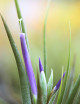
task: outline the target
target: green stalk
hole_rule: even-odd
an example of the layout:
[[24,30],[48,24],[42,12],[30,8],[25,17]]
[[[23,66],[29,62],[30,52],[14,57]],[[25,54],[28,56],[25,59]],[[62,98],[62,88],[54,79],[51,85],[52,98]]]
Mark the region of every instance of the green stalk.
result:
[[55,94],[53,94],[51,98],[49,100],[47,104],[54,104],[55,100],[58,95],[58,91],[59,93],[58,89]]
[[74,57],[72,68],[72,69],[69,76],[66,86],[63,98],[62,103],[63,104],[65,103],[67,99],[72,86],[74,77],[75,65],[75,58],[77,57]]
[[46,28],[48,15],[49,10],[50,6],[50,1],[52,0],[49,0],[48,3],[48,4],[45,17],[44,23],[43,34],[43,38],[44,50],[44,69],[45,75],[46,77],[47,64],[47,55],[46,42]]
[[24,67],[22,62],[21,57],[15,43],[13,39],[9,29],[3,17],[1,16],[5,29],[9,40],[11,46],[13,51],[16,62],[18,69],[19,76],[20,82],[21,91],[22,97],[22,103],[25,104],[31,104],[31,100],[30,96],[29,85],[28,78],[26,74],[26,71]]
[[74,104],[79,104],[80,100],[80,91],[79,91],[73,103]]
[[60,85],[58,97],[57,104],[60,104],[60,98],[62,87],[62,83],[63,73],[63,69],[62,67],[62,72],[61,81],[61,85]]
[[15,0],[15,4],[17,12],[18,18],[19,20],[22,19],[21,23],[19,23],[20,27],[20,31],[22,26],[22,31],[21,32],[25,33],[25,37],[28,50],[29,52],[29,44],[27,34],[26,29],[24,24],[23,17],[22,17],[19,5],[18,0]]
[[40,84],[42,97],[42,104],[46,104],[47,102],[47,84],[45,74],[43,70],[40,74]]
[[70,93],[67,100],[66,104],[72,104],[76,95],[78,90],[80,87],[80,74],[76,82],[75,83],[75,84]]
[[69,54],[68,61],[67,70],[65,76],[63,85],[60,97],[60,99],[59,103],[61,104],[64,94],[67,81],[69,71],[70,67],[69,69],[70,65],[70,61],[71,49],[71,31],[70,22],[69,24],[70,35],[69,48]]

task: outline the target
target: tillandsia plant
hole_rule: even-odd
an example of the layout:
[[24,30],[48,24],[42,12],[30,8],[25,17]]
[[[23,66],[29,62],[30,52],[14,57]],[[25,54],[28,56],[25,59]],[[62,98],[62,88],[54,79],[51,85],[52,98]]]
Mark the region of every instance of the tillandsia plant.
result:
[[80,104],[80,74],[74,85],[73,84],[74,75],[75,63],[75,57],[74,59],[71,71],[69,75],[70,64],[71,44],[71,28],[70,31],[70,38],[69,49],[69,53],[67,69],[63,74],[63,70],[62,69],[62,74],[61,78],[55,86],[54,88],[53,85],[53,69],[51,69],[51,74],[47,84],[46,77],[47,63],[46,41],[46,27],[48,12],[50,5],[50,1],[49,1],[45,18],[43,34],[44,56],[44,69],[39,56],[39,70],[37,74],[37,84],[36,81],[35,76],[33,70],[33,68],[31,62],[29,51],[29,46],[27,33],[25,28],[22,16],[20,10],[18,2],[18,0],[14,0],[16,8],[19,21],[19,22],[21,33],[19,33],[20,35],[20,39],[21,47],[23,58],[25,65],[25,69],[23,63],[23,62],[20,55],[15,42],[14,41],[11,33],[2,15],[0,14],[1,17],[7,34],[9,41],[13,51],[17,66],[19,75],[20,84],[22,99],[22,104]]

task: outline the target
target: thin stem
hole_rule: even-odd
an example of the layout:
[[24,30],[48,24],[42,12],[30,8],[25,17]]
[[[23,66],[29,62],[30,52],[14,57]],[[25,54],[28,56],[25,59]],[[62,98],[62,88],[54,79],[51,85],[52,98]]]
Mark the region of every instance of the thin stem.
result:
[[29,52],[29,45],[28,38],[26,30],[22,16],[19,5],[18,0],[15,0],[15,3],[17,14],[19,20],[22,19],[21,21],[20,28],[20,30],[22,26],[22,32],[25,33],[25,37],[28,50]]
[[46,42],[46,28],[48,15],[49,10],[50,6],[50,4],[51,0],[49,0],[48,3],[48,4],[45,17],[44,24],[43,34],[43,38],[44,50],[44,70],[46,76],[47,64],[47,55]]

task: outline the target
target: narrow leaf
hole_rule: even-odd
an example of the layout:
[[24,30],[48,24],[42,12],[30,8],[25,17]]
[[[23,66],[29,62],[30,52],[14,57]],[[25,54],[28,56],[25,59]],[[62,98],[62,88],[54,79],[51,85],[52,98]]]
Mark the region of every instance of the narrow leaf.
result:
[[57,103],[58,104],[60,104],[60,97],[62,88],[62,84],[63,72],[63,68],[62,71],[61,83],[58,96]]
[[40,76],[40,84],[42,97],[42,104],[46,104],[47,102],[47,84],[45,75],[44,71],[41,71]]
[[73,104],[79,104],[80,102],[80,91],[79,91],[76,98],[75,99],[75,100]]
[[74,58],[72,68],[71,72],[69,76],[69,79],[68,79],[66,87],[63,98],[62,103],[63,104],[66,102],[68,96],[71,89],[72,84],[74,76],[75,64],[75,56]]
[[48,82],[47,89],[47,98],[49,98],[51,92],[53,87],[53,70],[51,68],[51,74]]
[[23,104],[31,104],[30,94],[29,89],[29,85],[28,78],[26,74],[26,70],[24,68],[20,55],[15,43],[13,39],[9,29],[3,17],[1,16],[5,29],[9,40],[11,46],[13,51],[16,62],[18,69],[19,76],[20,82],[21,92],[22,96]]
[[50,6],[50,1],[52,0],[49,0],[48,3],[48,4],[45,17],[44,24],[43,33],[43,37],[44,49],[44,69],[45,75],[46,77],[47,64],[47,56],[46,43],[46,28],[48,15],[49,10]]
[[38,93],[38,97],[37,104],[42,104],[41,101],[41,93],[40,82],[40,78],[39,71],[37,71],[37,85]]
[[69,53],[68,62],[66,74],[65,76],[63,85],[60,97],[60,104],[61,104],[63,98],[66,85],[68,76],[70,64],[70,60],[71,48],[71,28],[69,23],[70,34],[70,38],[69,47]]
[[54,93],[49,101],[50,102],[46,104],[54,104],[54,102],[58,94],[58,89],[55,94]]
[[76,96],[78,90],[80,86],[80,74],[76,82],[75,83],[75,84],[70,93],[67,100],[66,104],[72,104],[75,96]]
[[21,23],[19,23],[20,25],[20,30],[22,27],[22,32],[26,34],[25,37],[28,50],[29,52],[29,44],[27,34],[26,30],[23,19],[21,13],[19,5],[18,0],[15,0],[15,4],[17,12],[18,18],[19,20],[22,19]]

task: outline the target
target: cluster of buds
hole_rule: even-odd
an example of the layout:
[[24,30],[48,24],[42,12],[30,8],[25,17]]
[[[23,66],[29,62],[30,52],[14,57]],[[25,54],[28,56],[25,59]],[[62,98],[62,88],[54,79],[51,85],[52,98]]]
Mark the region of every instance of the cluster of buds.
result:
[[[24,33],[20,33],[21,48],[22,50],[23,57],[26,69],[29,81],[33,96],[34,101],[37,101],[37,95],[38,91],[37,93],[37,87],[35,78],[32,66],[29,54],[27,47],[25,38],[25,34]],[[50,77],[48,83],[49,84],[47,84],[45,75],[43,67],[39,56],[39,62],[40,76],[40,84],[42,95],[42,100],[43,104],[46,104],[47,102],[47,97],[49,97],[51,92],[51,91],[55,92],[56,91],[59,89],[61,81],[61,78],[55,87],[53,88],[53,75],[53,71],[52,69]],[[63,77],[64,79],[65,74],[64,72]],[[52,88],[54,89],[52,90]]]

